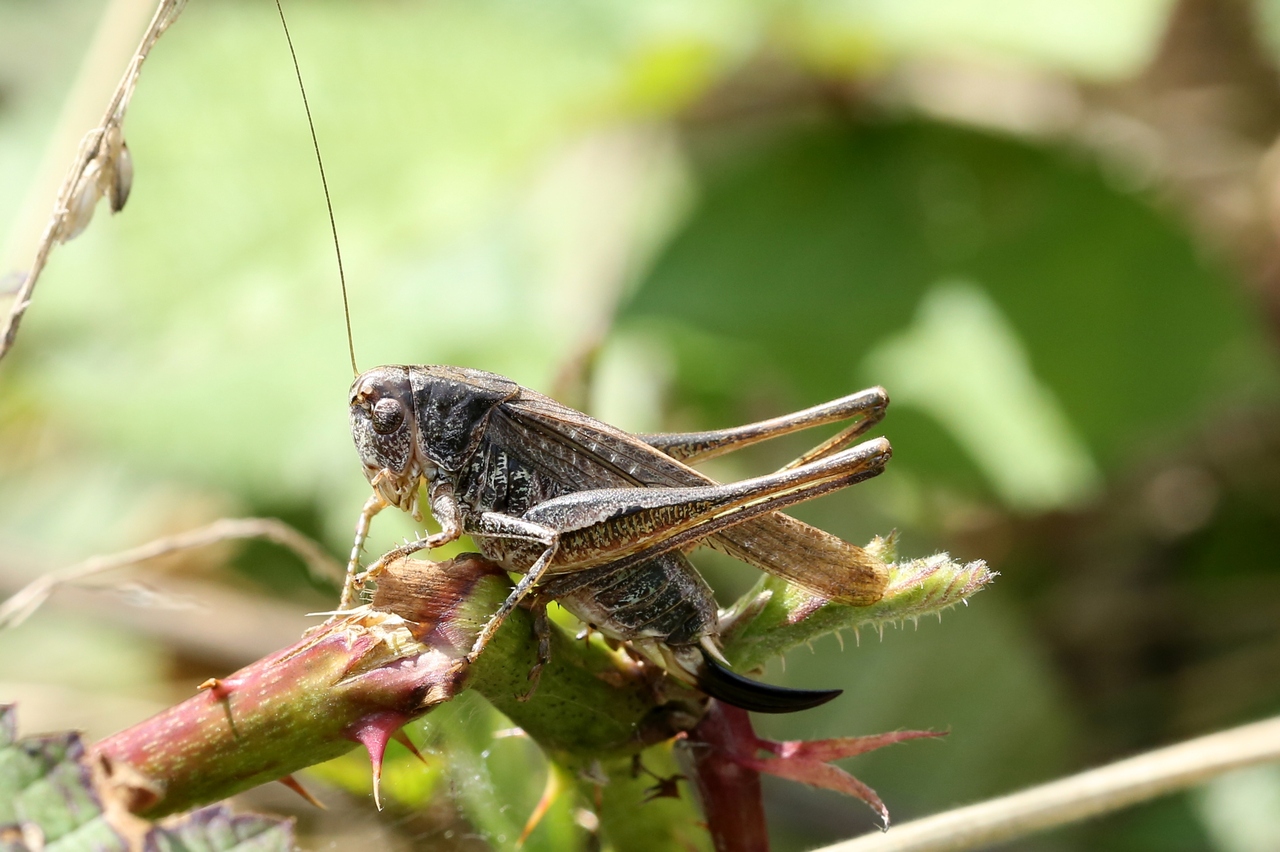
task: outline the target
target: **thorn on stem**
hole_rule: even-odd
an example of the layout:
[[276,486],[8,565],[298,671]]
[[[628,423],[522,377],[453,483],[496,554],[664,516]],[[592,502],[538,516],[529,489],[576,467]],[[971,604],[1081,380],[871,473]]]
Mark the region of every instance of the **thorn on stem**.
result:
[[365,747],[371,762],[374,800],[378,810],[382,809],[380,794],[380,785],[384,755],[387,744],[407,721],[406,717],[401,714],[388,711],[371,713],[362,719],[347,732],[347,736]]
[[295,792],[311,805],[323,810],[327,810],[326,806],[303,787],[303,785],[291,774],[279,779],[279,782],[291,790]]
[[677,773],[667,777],[661,776],[651,770],[643,764],[640,753],[633,756],[631,773],[633,778],[637,778],[642,774],[647,775],[655,781],[655,785],[645,790],[645,796],[641,803],[647,803],[660,798],[672,798],[677,800],[680,796],[678,786],[678,782],[689,780],[682,774]]
[[224,681],[217,678],[210,678],[198,685],[197,689],[201,691],[207,691],[215,700],[222,701],[226,700],[229,696],[231,691]]
[[553,766],[549,766],[548,771],[548,777],[539,801],[527,821],[516,843],[517,848],[521,848],[553,804],[563,791],[564,787],[560,772]]
[[392,738],[407,749],[424,765],[429,765],[425,758],[402,728],[392,734]]

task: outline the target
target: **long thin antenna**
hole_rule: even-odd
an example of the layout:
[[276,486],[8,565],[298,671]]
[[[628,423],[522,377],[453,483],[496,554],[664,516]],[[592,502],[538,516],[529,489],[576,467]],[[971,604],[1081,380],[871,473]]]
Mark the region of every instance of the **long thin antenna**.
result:
[[350,360],[354,376],[359,372],[356,362],[347,289],[336,225],[331,198],[316,132],[299,65],[280,0],[274,0],[288,45],[308,122],[325,198],[338,266]]

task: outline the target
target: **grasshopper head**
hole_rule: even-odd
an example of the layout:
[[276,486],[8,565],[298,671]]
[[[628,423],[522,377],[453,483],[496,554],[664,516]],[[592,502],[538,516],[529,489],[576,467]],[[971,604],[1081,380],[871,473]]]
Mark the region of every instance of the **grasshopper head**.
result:
[[361,458],[366,476],[379,494],[390,503],[417,516],[418,488],[422,472],[416,453],[416,422],[411,384],[408,369],[402,366],[382,366],[367,371],[355,379],[350,392],[350,423],[354,442]]

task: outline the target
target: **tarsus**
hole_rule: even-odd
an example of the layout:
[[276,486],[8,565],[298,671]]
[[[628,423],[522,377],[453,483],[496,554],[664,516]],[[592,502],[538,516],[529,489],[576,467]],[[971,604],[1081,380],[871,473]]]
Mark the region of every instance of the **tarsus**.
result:
[[319,144],[298,61],[280,0],[274,0],[290,52],[307,118],[324,194],[334,245],[340,281],[349,354],[353,375],[358,375],[359,371],[356,362],[347,289],[334,213]]

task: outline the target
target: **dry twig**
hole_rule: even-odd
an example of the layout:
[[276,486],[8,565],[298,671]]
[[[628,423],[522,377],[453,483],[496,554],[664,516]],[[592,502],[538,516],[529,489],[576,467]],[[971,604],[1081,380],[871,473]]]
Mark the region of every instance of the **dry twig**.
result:
[[54,245],[74,238],[87,227],[99,199],[106,196],[113,212],[118,212],[126,202],[132,182],[132,163],[121,131],[124,116],[137,84],[142,64],[158,39],[180,14],[186,0],[161,0],[137,49],[111,99],[101,122],[86,134],[59,191],[53,212],[43,232],[31,267],[22,278],[0,334],[0,360],[12,347],[22,319],[31,302],[33,292]]
[[1196,785],[1239,768],[1280,760],[1280,716],[1177,744],[1009,795],[903,824],[883,834],[869,835],[827,847],[819,852],[959,852],[1005,842],[1097,816]]
[[162,538],[115,554],[93,557],[77,564],[39,577],[0,605],[0,629],[14,627],[22,623],[43,604],[58,586],[148,560],[229,540],[252,538],[261,538],[290,549],[304,561],[313,575],[340,584],[346,576],[343,568],[314,541],[281,521],[270,518],[246,518],[242,519],[222,519],[195,530]]

